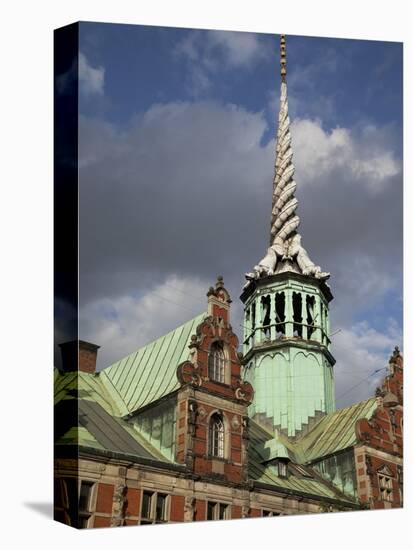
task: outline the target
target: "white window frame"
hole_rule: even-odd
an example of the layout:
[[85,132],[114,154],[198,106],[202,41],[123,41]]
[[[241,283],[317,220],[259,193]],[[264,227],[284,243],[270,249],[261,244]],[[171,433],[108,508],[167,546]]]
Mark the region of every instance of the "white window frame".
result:
[[[211,521],[231,519],[231,511],[230,504],[216,501],[208,500],[206,507],[206,519]],[[208,518],[208,511],[211,504],[213,508],[212,518]],[[221,519],[220,516],[221,507],[225,508],[224,509],[224,513]]]
[[380,500],[387,502],[393,502],[393,481],[391,477],[385,474],[379,473],[378,477],[380,496]]
[[226,361],[225,352],[219,341],[214,341],[211,345],[209,353],[208,362],[208,378],[213,381],[221,383],[226,383]]
[[[80,523],[80,518],[86,519],[86,524],[84,528],[90,527],[91,519],[94,514],[95,509],[96,505],[95,501],[97,484],[95,480],[85,479],[80,479],[78,487],[79,494],[78,505],[78,517]],[[80,501],[82,484],[90,486],[90,490],[85,508],[83,509],[80,508]]]
[[277,463],[277,466],[278,476],[282,478],[287,478],[288,476],[288,464],[285,462],[281,460],[280,459]]
[[262,509],[262,514],[261,512],[262,517],[273,517],[280,516],[281,514],[280,512],[276,512],[268,509]]
[[[139,524],[154,524],[165,523],[169,522],[170,516],[170,496],[168,493],[151,489],[142,489],[141,498],[139,518]],[[164,519],[159,519],[156,517],[158,497],[163,495],[165,498]],[[142,514],[144,495],[145,493],[150,494],[149,517],[143,517]]]
[[209,453],[211,457],[218,458],[222,459],[225,458],[225,426],[223,416],[217,413],[211,415],[209,423]]

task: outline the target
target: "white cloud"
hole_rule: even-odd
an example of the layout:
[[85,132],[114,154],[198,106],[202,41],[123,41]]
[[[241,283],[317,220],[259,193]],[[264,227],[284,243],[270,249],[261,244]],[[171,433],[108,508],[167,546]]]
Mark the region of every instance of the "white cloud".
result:
[[104,298],[98,299],[86,305],[80,309],[79,319],[82,338],[101,346],[98,357],[98,369],[104,368],[137,349],[172,330],[206,310],[207,304],[206,293],[210,285],[200,279],[189,277],[185,278],[171,275],[163,283],[156,285],[146,293],[140,296],[123,295],[115,298]]
[[401,330],[396,321],[390,317],[386,328],[382,331],[372,328],[367,321],[362,321],[342,330],[332,338],[333,342],[333,347],[332,351],[337,360],[335,368],[336,392],[337,406],[342,407],[374,396],[375,388],[379,386],[382,380],[387,373],[385,368],[388,364],[388,360],[395,346],[402,344],[402,335]]
[[242,32],[220,31],[191,31],[176,46],[173,51],[173,55],[186,59],[189,65],[189,73],[187,87],[191,94],[196,97],[200,96],[212,88],[212,76],[222,67],[231,69],[248,68],[259,61],[268,57],[271,53],[265,41],[257,34]]
[[346,128],[335,128],[329,132],[323,129],[320,120],[298,119],[292,123],[291,128],[295,156],[294,160],[298,173],[302,175],[303,182],[307,181],[318,182],[322,181],[327,182],[326,175],[332,174],[337,169],[346,171],[348,175],[347,179],[348,183],[365,185],[370,192],[376,193],[381,191],[389,178],[400,173],[401,169],[401,164],[395,157],[392,151],[387,150],[375,142],[380,141],[380,129],[370,130],[368,144],[350,130]]
[[79,86],[80,90],[85,96],[100,95],[104,95],[104,85],[105,69],[101,66],[95,68],[90,65],[88,60],[84,54],[80,51],[79,56]]
[[236,32],[209,31],[207,36],[208,50],[219,48],[222,52],[227,65],[235,68],[243,66],[249,66],[255,62],[267,57],[269,52],[263,45],[262,41],[259,39],[259,35],[250,33]]

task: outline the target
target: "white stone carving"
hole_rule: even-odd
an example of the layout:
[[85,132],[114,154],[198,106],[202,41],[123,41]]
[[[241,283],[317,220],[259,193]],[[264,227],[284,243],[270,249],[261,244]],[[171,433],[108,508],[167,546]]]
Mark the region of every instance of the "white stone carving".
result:
[[295,192],[297,185],[293,178],[295,169],[292,159],[293,155],[291,144],[290,122],[288,111],[287,86],[285,80],[285,42],[282,38],[281,45],[281,52],[282,78],[276,149],[276,155],[273,185],[270,246],[266,254],[251,273],[246,273],[247,287],[250,280],[272,275],[276,273],[291,270],[323,280],[329,279],[330,274],[323,271],[311,261],[307,252],[301,244],[301,237],[297,230],[301,220],[296,213],[298,202],[295,196]]

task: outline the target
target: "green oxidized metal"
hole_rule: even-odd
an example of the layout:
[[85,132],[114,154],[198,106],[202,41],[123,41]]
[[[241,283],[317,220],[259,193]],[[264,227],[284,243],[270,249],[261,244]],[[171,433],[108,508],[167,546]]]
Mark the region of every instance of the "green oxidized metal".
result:
[[329,303],[333,297],[327,284],[319,279],[290,271],[283,272],[251,281],[241,296],[244,306],[244,335],[243,350],[245,361],[245,378],[253,385],[255,394],[253,403],[248,413],[260,422],[289,436],[299,435],[313,420],[335,410],[333,365],[335,361],[330,351]]

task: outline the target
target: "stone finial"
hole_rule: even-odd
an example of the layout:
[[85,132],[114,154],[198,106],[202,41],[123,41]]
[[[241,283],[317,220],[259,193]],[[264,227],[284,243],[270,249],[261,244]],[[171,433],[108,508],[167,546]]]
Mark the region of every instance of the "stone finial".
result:
[[225,287],[224,286],[224,279],[222,275],[218,275],[217,277],[217,281],[215,285],[216,290],[217,289]]
[[395,362],[395,361],[401,354],[400,355],[400,350],[398,346],[395,346],[394,350],[393,351],[392,355],[389,360],[390,363]]

